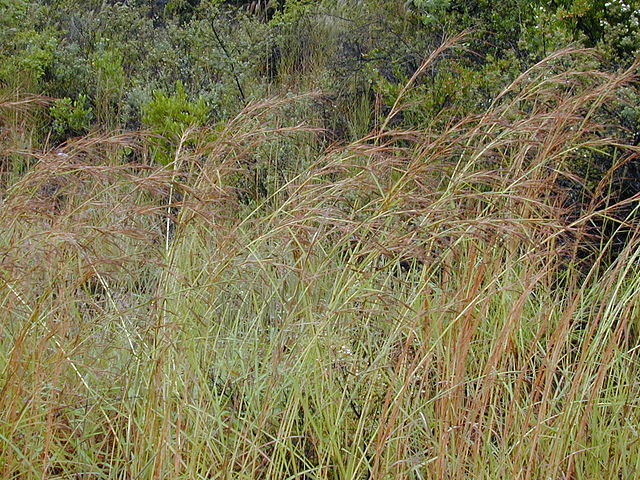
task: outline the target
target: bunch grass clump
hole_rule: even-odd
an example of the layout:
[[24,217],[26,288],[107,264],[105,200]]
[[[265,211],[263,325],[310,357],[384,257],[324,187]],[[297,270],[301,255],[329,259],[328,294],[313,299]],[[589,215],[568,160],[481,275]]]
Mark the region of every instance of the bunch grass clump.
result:
[[[617,100],[634,73],[562,72],[562,59],[586,53],[564,50],[527,70],[480,115],[414,130],[390,127],[403,105],[402,94],[380,127],[348,145],[335,145],[309,158],[317,130],[302,125],[284,126],[279,111],[297,98],[250,105],[224,128],[193,128],[183,133],[167,166],[147,161],[145,133],[93,135],[75,139],[52,151],[15,151],[5,142],[3,156],[27,155],[38,160],[25,173],[3,184],[0,208],[0,307],[4,318],[0,332],[0,472],[2,478],[171,479],[226,478],[388,479],[633,478],[638,466],[637,300],[640,286],[635,197],[626,200],[628,216],[619,219],[603,185],[580,205],[571,204],[562,179],[581,180],[570,169],[582,152],[616,146],[623,161],[632,161],[638,148],[601,135],[604,105]],[[594,239],[593,221],[605,217],[628,233],[624,246],[612,257],[609,238]],[[287,144],[287,155],[307,156],[279,171],[277,149]],[[259,178],[264,172],[277,172],[277,182]]]

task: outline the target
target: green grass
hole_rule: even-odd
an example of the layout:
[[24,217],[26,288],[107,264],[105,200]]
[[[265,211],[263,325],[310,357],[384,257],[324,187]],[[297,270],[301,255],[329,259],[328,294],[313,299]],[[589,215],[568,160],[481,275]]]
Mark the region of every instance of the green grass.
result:
[[[164,168],[151,162],[126,163],[124,153],[137,150],[144,160],[145,135],[94,135],[72,141],[58,150],[24,152],[5,137],[2,158],[36,157],[38,161],[22,173],[3,167],[0,244],[0,477],[8,479],[233,479],[539,479],[636,478],[639,466],[637,357],[640,242],[631,216],[631,235],[623,250],[612,260],[605,241],[585,263],[577,246],[591,220],[611,213],[597,206],[570,217],[559,182],[579,152],[616,143],[597,134],[597,111],[615,97],[632,75],[551,73],[553,57],[520,77],[483,115],[434,130],[389,131],[390,117],[375,131],[354,142],[315,154],[314,128],[283,126],[282,110],[295,98],[251,105],[226,127],[185,132],[174,162]],[[23,112],[4,101],[0,106],[13,125]],[[260,171],[281,175],[255,189]],[[282,146],[293,159],[276,166]],[[620,151],[631,156],[634,149],[621,144]]]

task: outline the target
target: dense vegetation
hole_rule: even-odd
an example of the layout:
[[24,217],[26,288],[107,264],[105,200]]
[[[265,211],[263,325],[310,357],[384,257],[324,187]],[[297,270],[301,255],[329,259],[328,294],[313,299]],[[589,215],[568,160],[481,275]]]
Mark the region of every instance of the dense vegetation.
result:
[[0,479],[566,479],[637,478],[640,474],[640,389],[638,363],[640,332],[640,231],[638,227],[640,112],[636,59],[640,49],[640,1],[611,0],[406,0],[130,0],[0,0]]

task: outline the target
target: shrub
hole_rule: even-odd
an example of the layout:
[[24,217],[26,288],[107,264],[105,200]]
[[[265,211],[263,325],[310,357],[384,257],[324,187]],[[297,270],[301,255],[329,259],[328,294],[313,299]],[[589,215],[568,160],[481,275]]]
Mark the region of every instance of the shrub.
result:
[[69,137],[84,134],[88,131],[94,118],[93,109],[89,104],[87,96],[83,95],[79,95],[77,99],[72,101],[70,98],[66,97],[55,101],[50,110],[50,114],[53,121],[52,128],[60,140],[64,140]]
[[95,77],[95,98],[96,112],[99,123],[103,124],[108,128],[113,128],[117,126],[120,120],[119,111],[122,98],[124,94],[124,88],[126,84],[126,79],[123,67],[123,55],[119,49],[102,44],[96,52],[92,55],[90,60]]
[[143,122],[148,125],[153,133],[159,135],[154,140],[154,159],[160,163],[165,165],[173,161],[174,145],[189,127],[200,126],[206,122],[209,112],[209,108],[203,99],[192,101],[188,99],[182,81],[177,81],[175,94],[169,96],[162,90],[154,91],[152,100],[143,107]]
[[21,0],[5,0],[0,3],[0,84],[4,84],[10,88],[28,92],[36,89],[39,83],[51,66],[53,59],[53,54],[58,41],[55,29],[50,27],[37,25],[35,20],[41,7]]

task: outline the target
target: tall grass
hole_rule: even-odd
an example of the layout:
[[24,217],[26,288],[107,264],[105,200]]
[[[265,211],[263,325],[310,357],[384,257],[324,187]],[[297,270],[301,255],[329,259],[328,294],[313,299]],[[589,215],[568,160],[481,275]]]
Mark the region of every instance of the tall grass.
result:
[[45,152],[12,151],[6,143],[5,155],[38,158],[31,169],[4,184],[0,206],[0,303],[3,319],[0,330],[0,469],[2,478],[155,479],[233,478],[316,479],[482,479],[635,478],[639,469],[637,353],[640,244],[632,215],[620,226],[632,232],[617,258],[608,257],[606,239],[585,264],[577,244],[587,242],[588,225],[596,218],[614,214],[602,196],[576,214],[559,182],[582,153],[616,144],[629,161],[638,149],[600,135],[599,113],[633,77],[631,72],[615,75],[557,70],[558,61],[581,52],[566,52],[550,57],[519,77],[484,114],[430,130],[392,130],[387,125],[348,145],[335,146],[308,162],[290,161],[278,181],[267,183],[262,195],[245,195],[256,172],[273,172],[270,145],[313,143],[314,128],[283,126],[279,112],[291,99],[251,105],[225,128],[187,132],[170,167],[123,161],[128,151],[144,160],[144,134],[93,135]]

